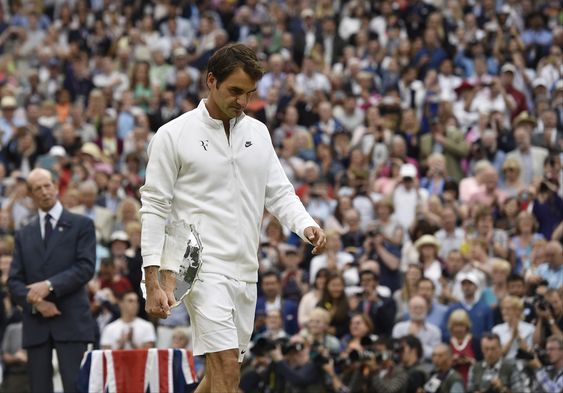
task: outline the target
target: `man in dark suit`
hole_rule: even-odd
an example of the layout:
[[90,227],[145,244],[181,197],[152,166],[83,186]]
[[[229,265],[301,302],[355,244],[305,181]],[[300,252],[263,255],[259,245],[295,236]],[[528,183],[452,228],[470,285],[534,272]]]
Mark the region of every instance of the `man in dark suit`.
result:
[[283,298],[281,280],[279,274],[274,271],[267,271],[262,275],[261,282],[261,288],[264,296],[259,296],[257,300],[256,310],[258,315],[265,316],[270,309],[275,308],[279,309],[282,314],[284,325],[284,329],[290,336],[298,333],[299,329],[297,315],[298,304],[292,300]]
[[71,213],[64,209],[58,199],[58,190],[50,173],[44,169],[33,169],[27,179],[28,191],[39,210],[38,216],[16,234],[14,253],[9,276],[9,289],[15,303],[23,308],[23,346],[28,352],[28,373],[32,392],[52,392],[52,348],[56,349],[65,393],[74,391],[81,360],[88,342],[94,341],[94,322],[91,315],[85,285],[94,276],[96,245],[94,224],[89,218]]

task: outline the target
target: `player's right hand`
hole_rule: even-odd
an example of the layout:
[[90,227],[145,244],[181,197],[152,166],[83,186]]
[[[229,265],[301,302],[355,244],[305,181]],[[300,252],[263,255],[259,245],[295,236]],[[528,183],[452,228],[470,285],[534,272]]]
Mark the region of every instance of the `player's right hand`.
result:
[[151,316],[165,319],[170,315],[170,311],[169,298],[165,291],[159,286],[151,289],[147,288],[147,297],[145,307],[146,312]]

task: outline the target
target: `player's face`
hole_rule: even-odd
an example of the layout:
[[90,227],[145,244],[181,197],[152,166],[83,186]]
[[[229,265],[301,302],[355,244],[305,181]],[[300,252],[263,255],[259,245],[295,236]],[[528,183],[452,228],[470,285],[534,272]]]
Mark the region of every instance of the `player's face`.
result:
[[209,99],[214,101],[224,118],[220,120],[226,120],[240,116],[251,99],[256,90],[256,82],[241,68],[237,68],[223,81],[219,83],[212,73],[209,73],[207,82],[210,89]]

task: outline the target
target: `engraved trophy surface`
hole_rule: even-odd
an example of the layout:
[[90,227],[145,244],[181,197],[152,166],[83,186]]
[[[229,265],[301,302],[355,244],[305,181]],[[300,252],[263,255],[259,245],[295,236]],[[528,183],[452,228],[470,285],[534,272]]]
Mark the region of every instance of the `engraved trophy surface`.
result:
[[176,286],[174,294],[178,302],[176,305],[180,304],[185,296],[189,294],[194,285],[198,273],[202,265],[202,243],[198,232],[193,224],[189,225],[190,231],[190,235],[186,243],[185,253],[184,253],[178,272],[174,272],[176,279]]
[[[203,262],[202,257],[202,243],[198,232],[195,225],[182,221],[171,223],[166,225],[165,230],[165,237],[162,254],[160,270],[167,270],[172,271],[176,280],[174,295],[176,302],[173,307],[178,306],[189,293],[193,287]],[[143,269],[143,279],[141,283],[141,287],[143,294],[146,300],[146,289]]]

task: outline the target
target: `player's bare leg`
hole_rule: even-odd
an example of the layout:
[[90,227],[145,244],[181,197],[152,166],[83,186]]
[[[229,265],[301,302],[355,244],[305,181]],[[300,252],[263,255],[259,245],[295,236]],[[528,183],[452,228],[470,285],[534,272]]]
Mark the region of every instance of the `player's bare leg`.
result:
[[196,390],[196,393],[209,393],[214,392],[237,393],[240,380],[240,366],[238,362],[239,349],[230,349],[228,350],[206,354],[206,366],[205,375],[202,381]]

